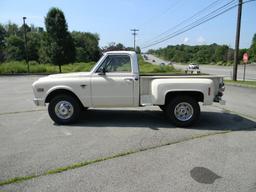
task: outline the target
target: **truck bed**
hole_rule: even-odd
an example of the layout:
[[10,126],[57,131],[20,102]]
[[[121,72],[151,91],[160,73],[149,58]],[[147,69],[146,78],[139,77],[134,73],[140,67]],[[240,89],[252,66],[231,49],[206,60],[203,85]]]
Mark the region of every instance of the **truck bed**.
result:
[[187,79],[188,78],[196,78],[209,79],[213,80],[214,83],[216,87],[218,87],[220,82],[219,82],[222,77],[223,79],[223,76],[211,75],[200,75],[182,74],[168,74],[153,73],[149,74],[141,74],[140,77],[140,95],[142,96],[146,96],[151,94],[151,81],[155,79],[170,79],[183,78]]

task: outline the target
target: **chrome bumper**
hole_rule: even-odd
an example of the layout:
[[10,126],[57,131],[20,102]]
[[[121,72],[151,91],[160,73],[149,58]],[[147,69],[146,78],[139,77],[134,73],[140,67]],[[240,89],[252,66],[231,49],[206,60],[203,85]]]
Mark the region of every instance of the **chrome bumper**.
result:
[[33,100],[35,104],[35,105],[40,106],[45,106],[45,103],[43,99],[39,98],[34,98]]

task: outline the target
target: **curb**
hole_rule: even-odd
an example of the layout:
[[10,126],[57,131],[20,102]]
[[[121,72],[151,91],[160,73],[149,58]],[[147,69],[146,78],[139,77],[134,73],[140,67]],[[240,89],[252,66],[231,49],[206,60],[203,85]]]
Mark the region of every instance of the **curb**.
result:
[[245,85],[241,84],[229,83],[225,82],[224,81],[225,85],[238,87],[249,88],[256,89],[256,86],[250,85]]

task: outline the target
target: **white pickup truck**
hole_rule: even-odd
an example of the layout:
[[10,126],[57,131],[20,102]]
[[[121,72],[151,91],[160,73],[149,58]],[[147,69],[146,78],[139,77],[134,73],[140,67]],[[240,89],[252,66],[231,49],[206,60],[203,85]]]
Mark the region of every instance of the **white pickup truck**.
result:
[[60,74],[46,76],[41,78],[33,83],[33,91],[35,96],[34,103],[39,106],[43,106],[49,103],[48,110],[50,117],[58,124],[69,124],[77,121],[82,110],[91,107],[95,108],[104,107],[130,107],[159,106],[174,125],[182,127],[189,126],[198,121],[200,114],[200,107],[198,103],[201,102],[205,105],[209,105],[214,102],[225,103],[221,99],[224,89],[223,77],[203,75],[198,76],[192,75],[158,75],[154,74],[146,75],[139,74],[139,66],[136,53],[129,51],[112,51],[106,52],[96,64],[90,72],[83,72]]

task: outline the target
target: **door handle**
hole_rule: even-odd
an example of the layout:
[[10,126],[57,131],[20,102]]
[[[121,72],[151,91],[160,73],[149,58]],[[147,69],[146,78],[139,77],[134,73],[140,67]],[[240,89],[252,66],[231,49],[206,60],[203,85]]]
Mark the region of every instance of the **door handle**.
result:
[[132,78],[126,78],[123,80],[131,82],[131,81],[135,80]]

